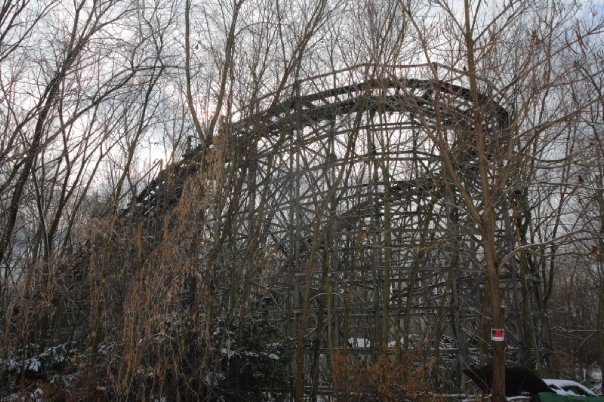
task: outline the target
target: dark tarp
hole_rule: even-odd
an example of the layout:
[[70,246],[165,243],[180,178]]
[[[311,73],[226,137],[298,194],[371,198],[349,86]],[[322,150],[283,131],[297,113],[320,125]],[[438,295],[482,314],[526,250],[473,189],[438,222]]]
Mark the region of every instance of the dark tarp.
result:
[[[536,394],[542,392],[553,392],[543,380],[527,369],[519,367],[507,367],[505,370],[505,378],[506,396],[517,396],[525,394]],[[463,372],[474,381],[483,392],[491,394],[492,370],[492,366],[488,365],[478,368],[467,369]]]

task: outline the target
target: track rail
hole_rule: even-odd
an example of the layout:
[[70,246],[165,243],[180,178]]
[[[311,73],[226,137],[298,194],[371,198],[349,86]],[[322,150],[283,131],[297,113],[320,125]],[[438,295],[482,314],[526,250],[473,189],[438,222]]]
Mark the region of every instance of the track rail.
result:
[[[218,134],[227,136],[232,147],[248,146],[265,138],[275,138],[283,133],[357,114],[396,113],[408,115],[413,124],[424,129],[433,129],[438,126],[446,128],[462,128],[465,136],[471,140],[474,127],[474,111],[479,110],[484,127],[491,142],[500,144],[506,142],[510,116],[507,110],[488,96],[479,93],[479,107],[473,105],[470,89],[448,82],[430,79],[400,78],[372,78],[359,83],[344,85],[303,95],[295,95],[266,109],[243,118],[235,122],[221,124]],[[122,211],[122,215],[157,215],[174,205],[180,199],[185,181],[200,170],[201,146],[184,154],[183,159],[167,167],[139,193],[126,209]],[[313,78],[303,81],[304,86],[312,88]],[[393,195],[403,194],[394,189]]]

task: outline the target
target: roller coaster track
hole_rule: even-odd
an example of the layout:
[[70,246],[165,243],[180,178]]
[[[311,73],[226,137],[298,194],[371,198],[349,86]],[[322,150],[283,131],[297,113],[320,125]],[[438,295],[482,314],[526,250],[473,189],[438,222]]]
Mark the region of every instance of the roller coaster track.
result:
[[[471,91],[465,87],[444,81],[408,78],[372,78],[356,84],[346,85],[302,95],[294,95],[261,111],[245,117],[235,122],[222,124],[218,132],[227,135],[232,146],[255,143],[264,138],[274,138],[284,133],[358,114],[395,113],[407,115],[411,124],[427,129],[438,127],[461,129],[471,141],[475,122],[473,112],[480,110],[484,130],[489,136],[486,141],[497,140],[499,144],[506,141],[510,116],[506,109],[485,94],[479,94],[479,106],[473,105]],[[179,200],[186,180],[199,172],[201,149],[197,148],[185,154],[182,160],[170,165],[145,187],[121,214],[126,215],[147,216],[160,214]],[[405,193],[402,188],[419,187],[417,182],[394,182],[389,197],[393,200],[402,198]],[[342,217],[363,214],[371,208],[359,203],[354,210],[343,212]],[[424,185],[435,178],[426,178]],[[383,199],[385,195],[381,194],[377,197]]]

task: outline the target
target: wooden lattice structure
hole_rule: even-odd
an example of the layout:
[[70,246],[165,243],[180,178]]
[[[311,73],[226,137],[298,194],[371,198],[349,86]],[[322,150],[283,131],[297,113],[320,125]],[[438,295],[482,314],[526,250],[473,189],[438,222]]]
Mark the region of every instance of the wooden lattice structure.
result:
[[[243,188],[240,224],[233,238],[244,245],[258,227],[251,222],[263,221],[257,247],[281,273],[270,285],[268,316],[282,327],[285,335],[295,339],[302,318],[306,320],[308,377],[319,366],[314,386],[329,382],[329,371],[322,361],[330,350],[347,347],[369,357],[378,355],[386,348],[412,348],[418,340],[439,354],[455,374],[478,359],[478,348],[487,344],[483,337],[485,314],[482,252],[478,230],[467,217],[464,205],[444,170],[435,132],[453,154],[460,177],[479,200],[478,162],[474,144],[474,107],[470,91],[464,85],[462,75],[439,67],[437,80],[429,66],[381,68],[378,74],[365,66],[298,81],[289,89],[286,101],[271,103],[270,95],[257,101],[254,111],[234,122],[222,122],[219,135],[229,140],[229,149],[251,155]],[[197,173],[202,165],[195,150],[188,152],[183,160],[165,170],[140,195],[125,214],[132,216],[147,216],[160,213],[178,200],[186,179]],[[487,147],[493,154],[510,140],[509,112],[486,93],[480,96],[481,124],[487,134]],[[499,237],[504,249],[514,247],[510,224],[511,207],[505,203],[499,208]],[[169,195],[162,189],[168,175],[179,178],[171,181]],[[306,297],[311,309],[305,314],[303,304]]]

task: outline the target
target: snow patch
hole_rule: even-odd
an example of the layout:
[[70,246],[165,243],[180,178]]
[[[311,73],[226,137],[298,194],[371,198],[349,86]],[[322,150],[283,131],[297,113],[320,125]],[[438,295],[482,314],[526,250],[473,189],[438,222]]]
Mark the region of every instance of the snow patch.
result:
[[33,357],[35,358],[28,359],[26,363],[26,370],[29,370],[33,372],[37,373],[41,372],[42,366],[42,362],[37,358]]
[[350,347],[357,348],[370,348],[371,346],[371,342],[369,339],[363,338],[349,338],[348,341],[348,345],[349,343]]

